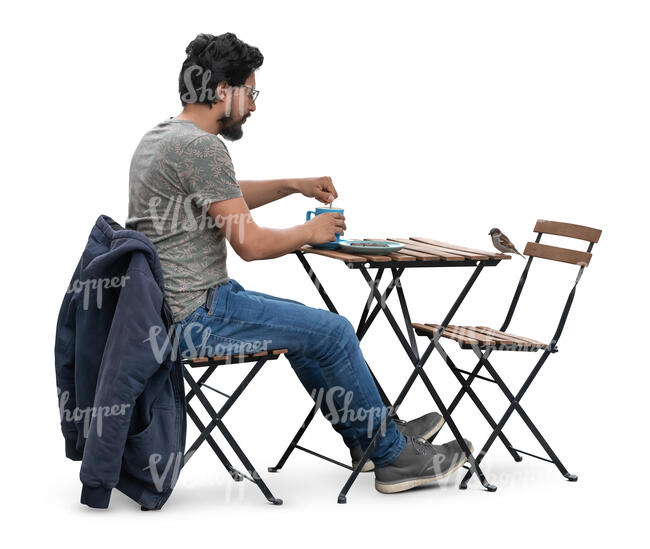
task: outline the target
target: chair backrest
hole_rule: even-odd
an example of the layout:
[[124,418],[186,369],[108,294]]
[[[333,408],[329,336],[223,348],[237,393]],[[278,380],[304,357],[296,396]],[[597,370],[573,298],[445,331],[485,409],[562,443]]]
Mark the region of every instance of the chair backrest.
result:
[[[555,350],[555,346],[561,334],[574,298],[577,285],[581,277],[585,267],[589,265],[591,258],[593,245],[599,241],[602,231],[598,229],[567,223],[544,220],[537,220],[534,231],[538,233],[535,242],[528,242],[524,250],[524,255],[529,256],[502,327],[500,331],[505,331],[510,323],[520,296],[534,257],[573,264],[580,266],[577,277],[566,302],[560,321],[552,340],[548,347],[549,352]],[[590,242],[586,251],[580,251],[572,249],[541,244],[540,241],[543,234],[549,234],[577,239]]]
[[[524,255],[574,264],[584,267],[588,266],[592,256],[591,251],[593,245],[599,241],[602,232],[601,230],[579,225],[543,220],[538,220],[533,230],[539,234],[536,242],[528,242],[524,251]],[[538,243],[542,234],[549,234],[579,239],[590,243],[586,252],[565,248],[547,245]]]

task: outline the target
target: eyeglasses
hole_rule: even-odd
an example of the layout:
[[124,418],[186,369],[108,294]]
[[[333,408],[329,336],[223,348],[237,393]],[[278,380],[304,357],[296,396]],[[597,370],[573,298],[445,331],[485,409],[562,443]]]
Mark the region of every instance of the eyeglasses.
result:
[[251,101],[255,102],[260,92],[257,90],[245,84],[241,86],[247,89],[247,95],[250,100],[251,98]]

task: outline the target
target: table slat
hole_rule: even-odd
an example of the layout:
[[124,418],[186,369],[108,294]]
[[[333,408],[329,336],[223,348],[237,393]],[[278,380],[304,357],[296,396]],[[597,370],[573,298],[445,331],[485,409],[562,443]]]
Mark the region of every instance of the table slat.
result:
[[435,245],[428,243],[422,242],[410,237],[409,241],[410,241],[417,245],[426,245],[427,247],[431,246],[431,249],[435,251],[441,251],[452,254],[461,256],[468,259],[475,260],[488,260],[492,258],[492,255],[485,253],[479,253],[455,249],[451,247],[447,247]]
[[[448,252],[441,249],[437,249],[429,245],[415,242],[405,238],[388,238],[388,240],[406,244],[406,250],[428,253],[435,255],[447,261],[462,261],[468,258],[464,256]],[[404,250],[400,250],[403,254]]]
[[443,259],[439,256],[431,254],[418,251],[412,250],[404,248],[399,251],[400,254],[411,256],[420,261],[439,261]]
[[476,249],[464,247],[435,240],[424,237],[411,237],[411,239],[421,242],[465,252],[477,253],[499,259],[511,259],[511,255],[495,252],[490,252],[483,250]]
[[392,252],[387,256],[390,257],[396,261],[417,261],[417,258],[412,256],[406,255],[401,253],[401,249],[400,252]]
[[[418,261],[416,260],[425,261],[438,260],[442,259],[441,257],[436,255],[419,252],[415,252],[403,249],[400,250],[387,255],[390,257],[397,255],[402,257],[398,261]],[[389,239],[384,238],[366,238],[363,240],[376,241],[385,241]]]
[[341,252],[337,250],[330,250],[313,248],[309,246],[302,246],[299,250],[306,253],[312,253],[323,256],[341,260],[349,262],[365,262],[368,260],[363,256],[355,254],[349,254]]
[[371,255],[366,254],[362,255],[369,261],[378,262],[389,262],[393,260],[387,255]]

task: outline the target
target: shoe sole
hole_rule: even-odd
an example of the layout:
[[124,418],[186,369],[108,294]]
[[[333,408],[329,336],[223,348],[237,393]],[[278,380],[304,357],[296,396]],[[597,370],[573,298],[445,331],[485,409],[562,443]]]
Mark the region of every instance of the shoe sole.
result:
[[444,418],[442,417],[441,417],[437,425],[420,437],[426,440],[429,440],[434,435],[441,429],[445,422]]
[[[441,429],[445,422],[444,418],[442,416],[438,423],[427,432],[423,434],[420,438],[427,440],[437,433]],[[373,462],[369,459],[364,465],[360,471],[361,472],[369,472],[374,470],[375,466]],[[352,462],[353,469],[356,468],[357,462]]]
[[[468,460],[466,459],[457,464],[450,470],[435,476],[425,477],[416,477],[402,481],[391,483],[382,483],[376,480],[375,481],[375,487],[377,491],[388,494],[401,492],[409,490],[419,486],[422,486],[434,483],[452,474],[462,467]],[[473,453],[473,446],[469,448],[471,453]]]
[[[374,470],[375,466],[373,461],[369,459],[364,464],[360,471],[361,472],[369,472]],[[358,464],[358,462],[352,462],[352,466],[354,470]]]

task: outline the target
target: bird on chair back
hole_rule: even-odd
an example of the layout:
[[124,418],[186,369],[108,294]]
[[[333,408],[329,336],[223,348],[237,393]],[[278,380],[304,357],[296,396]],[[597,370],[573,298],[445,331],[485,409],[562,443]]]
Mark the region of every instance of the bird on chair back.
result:
[[489,233],[492,238],[493,246],[498,250],[502,252],[509,253],[515,253],[525,258],[516,248],[509,238],[504,234],[497,228],[492,228]]

